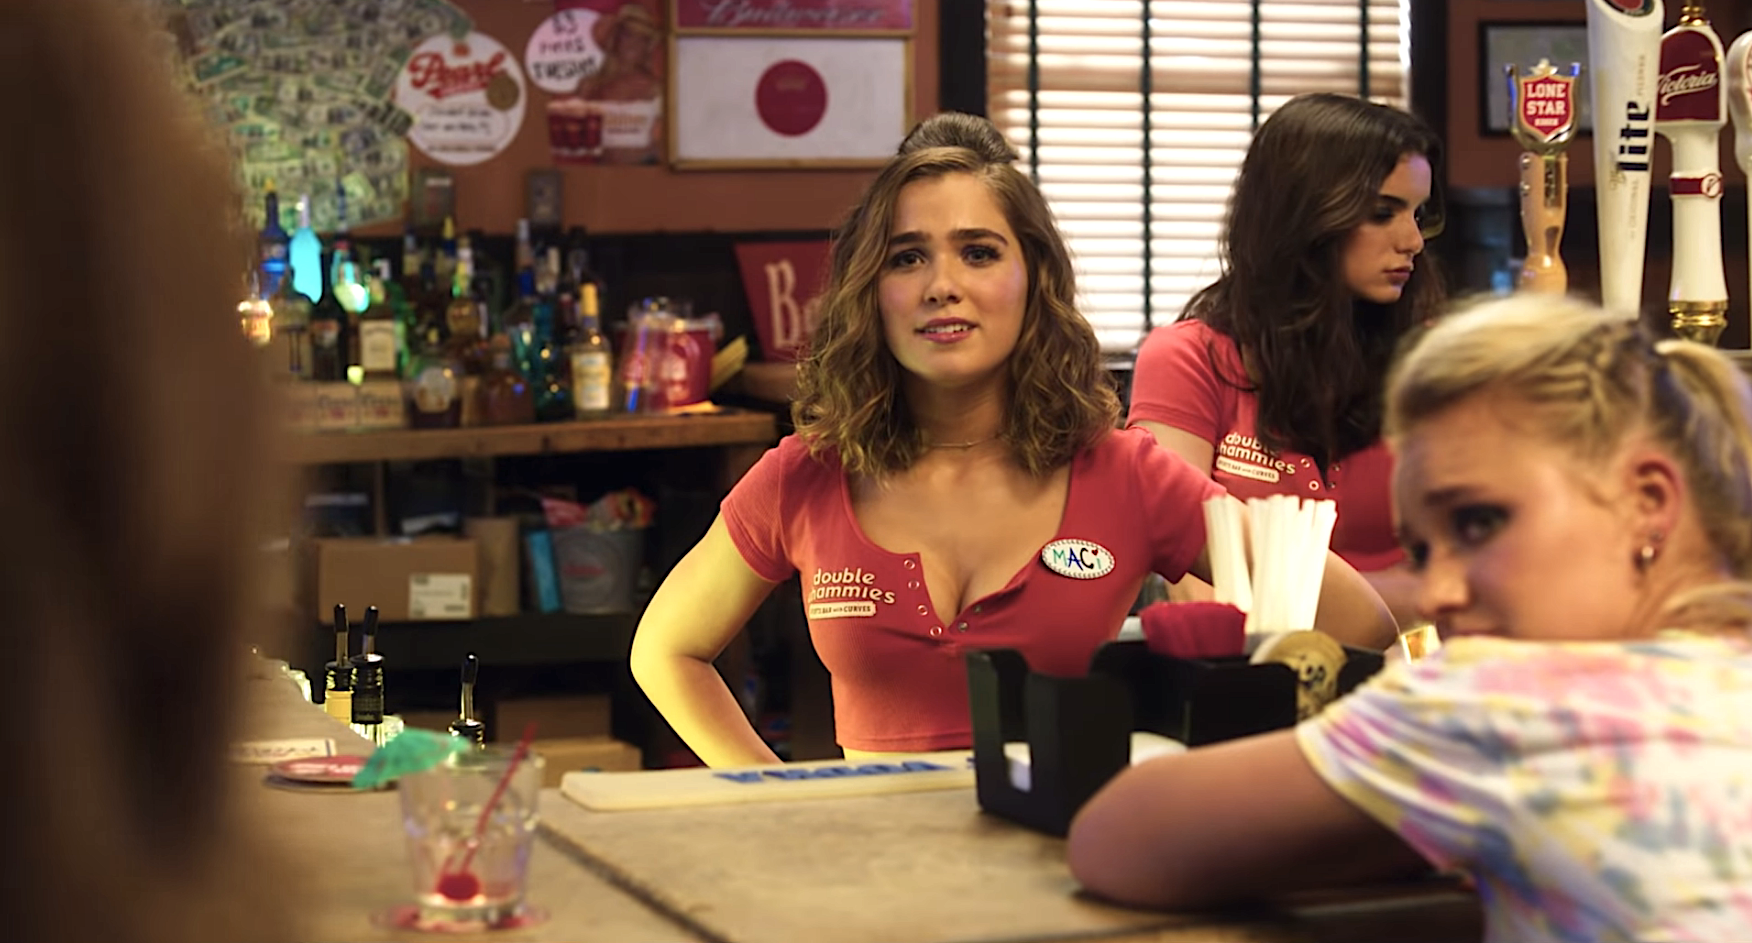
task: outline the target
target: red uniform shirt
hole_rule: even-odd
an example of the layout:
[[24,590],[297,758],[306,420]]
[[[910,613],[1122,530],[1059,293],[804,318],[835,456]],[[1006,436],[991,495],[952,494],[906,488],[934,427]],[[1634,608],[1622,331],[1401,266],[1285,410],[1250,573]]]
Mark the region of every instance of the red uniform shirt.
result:
[[1339,514],[1330,547],[1359,571],[1374,571],[1395,565],[1405,557],[1393,533],[1390,488],[1393,458],[1383,441],[1331,464],[1324,483],[1311,457],[1298,453],[1269,453],[1257,437],[1257,396],[1235,385],[1247,377],[1235,341],[1200,321],[1187,319],[1154,329],[1142,345],[1136,362],[1128,423],[1152,420],[1197,436],[1214,446],[1212,477],[1240,500],[1279,494],[1334,500]]
[[[1223,492],[1217,485],[1139,430],[1112,433],[1073,460],[1064,512],[1056,536],[1041,549],[1055,555],[1051,566],[1038,553],[1001,590],[968,602],[962,613],[936,614],[923,579],[918,553],[886,551],[865,536],[853,513],[846,475],[832,454],[813,460],[798,437],[788,438],[767,453],[727,496],[721,508],[731,538],[750,567],[763,578],[777,581],[799,572],[813,644],[831,674],[839,744],[864,751],[922,751],[970,747],[971,725],[963,654],[978,648],[1016,648],[1036,671],[1065,675],[1083,674],[1097,646],[1116,635],[1148,572],[1178,580],[1205,545],[1202,501]],[[1088,546],[1060,544],[1064,540],[1087,542]]]

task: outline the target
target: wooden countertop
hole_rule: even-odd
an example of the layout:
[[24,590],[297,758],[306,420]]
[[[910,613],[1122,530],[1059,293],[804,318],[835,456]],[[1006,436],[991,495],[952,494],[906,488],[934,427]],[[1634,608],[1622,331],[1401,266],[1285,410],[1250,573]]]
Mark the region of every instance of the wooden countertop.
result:
[[[529,900],[549,912],[547,921],[529,928],[478,935],[440,935],[383,929],[372,922],[372,915],[412,900],[412,883],[401,826],[398,795],[394,792],[323,794],[289,791],[261,784],[263,767],[238,767],[246,799],[245,810],[299,871],[293,876],[303,914],[310,922],[303,929],[307,943],[428,943],[445,940],[515,943],[625,943],[629,941],[669,941],[699,943],[700,938],[585,869],[562,849],[538,835],[531,862]],[[369,752],[369,743],[307,701],[288,680],[271,678],[248,682],[245,700],[251,738],[331,737],[342,753]],[[569,803],[554,790],[545,790],[539,801],[540,814]]]
[[[1306,894],[1219,914],[1165,914],[1114,907],[1080,895],[1064,863],[1063,842],[979,812],[972,788],[836,799],[609,813],[589,812],[550,788],[539,799],[542,822],[531,864],[530,900],[551,915],[539,926],[460,939],[529,943],[655,941],[686,943],[1029,943],[1088,940],[1109,943],[1376,941],[1476,942],[1483,934],[1476,898],[1441,880]],[[306,939],[314,943],[430,943],[437,936],[381,929],[370,917],[412,897],[396,793],[293,793],[261,785],[262,767],[238,767],[250,814],[302,871]],[[246,690],[251,738],[331,736],[349,753],[366,743],[311,705],[283,677],[250,681]]]
[[592,812],[565,799],[543,806],[543,831],[657,909],[684,916],[701,936],[730,943],[785,943],[802,940],[842,943],[937,943],[1101,940],[1106,941],[1393,941],[1478,941],[1483,932],[1477,900],[1448,881],[1405,882],[1389,886],[1305,894],[1222,914],[1170,914],[1121,909],[1082,895],[1064,862],[1063,842],[980,812],[972,788],[871,796],[619,812]]
[[600,451],[625,451],[735,445],[770,445],[777,439],[776,424],[769,413],[724,408],[715,412],[622,416],[593,421],[440,429],[413,429],[295,434],[288,436],[282,458],[292,463],[304,465]]

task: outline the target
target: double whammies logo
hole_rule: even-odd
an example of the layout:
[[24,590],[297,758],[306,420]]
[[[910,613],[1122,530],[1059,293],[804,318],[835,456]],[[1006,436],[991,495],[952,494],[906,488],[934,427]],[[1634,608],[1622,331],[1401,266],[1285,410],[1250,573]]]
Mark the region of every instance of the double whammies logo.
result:
[[860,568],[848,568],[816,571],[812,576],[805,600],[809,619],[824,619],[875,616],[878,602],[891,605],[895,602],[895,594],[876,585],[876,575]]
[[1296,471],[1294,465],[1284,461],[1267,451],[1262,443],[1254,437],[1231,432],[1218,444],[1215,465],[1216,470],[1234,475],[1264,482],[1278,482],[1283,475],[1294,475]]

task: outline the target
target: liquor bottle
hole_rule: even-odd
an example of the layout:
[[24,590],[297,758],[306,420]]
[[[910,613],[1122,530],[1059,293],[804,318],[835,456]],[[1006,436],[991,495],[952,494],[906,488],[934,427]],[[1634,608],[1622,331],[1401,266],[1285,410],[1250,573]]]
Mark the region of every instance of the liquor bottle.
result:
[[579,330],[577,336],[567,348],[567,356],[571,366],[571,386],[576,417],[580,419],[604,418],[610,413],[613,403],[613,385],[614,369],[612,352],[602,331],[596,284],[589,282],[579,284]]
[[324,712],[344,723],[351,723],[352,705],[353,670],[350,652],[350,627],[346,617],[345,605],[336,603],[333,610],[333,623],[335,647],[335,660],[326,665]]
[[260,290],[262,297],[273,297],[289,269],[289,251],[290,237],[281,224],[279,200],[273,181],[269,180],[265,184],[264,207],[264,224],[259,234],[259,250]]
[[357,335],[358,358],[355,362],[362,369],[364,378],[370,380],[392,379],[399,375],[405,341],[404,330],[390,297],[390,290],[395,287],[388,277],[388,259],[378,259],[378,272],[370,276],[368,286],[368,306],[359,316]]
[[271,341],[273,334],[272,322],[273,314],[272,307],[261,292],[261,276],[259,271],[251,271],[246,280],[245,298],[237,306],[242,334],[252,346],[259,349],[267,346]]
[[537,376],[537,298],[535,288],[535,277],[533,269],[525,268],[518,273],[516,299],[499,317],[502,331],[510,340],[514,363],[522,374],[538,389],[541,385],[541,378]]
[[449,725],[449,732],[468,741],[478,749],[485,749],[485,725],[475,715],[475,691],[479,670],[479,658],[473,653],[468,653],[465,657],[462,674],[460,714],[458,720]]
[[477,376],[483,372],[487,362],[481,316],[481,305],[475,294],[472,245],[466,236],[458,240],[455,267],[452,274],[451,297],[445,309],[444,321],[448,337],[446,344],[451,356],[458,361],[466,375]]
[[311,367],[312,378],[320,382],[337,382],[346,380],[347,356],[344,332],[347,316],[331,286],[326,286],[310,315]]
[[[410,297],[414,310],[413,314],[415,330],[411,336],[422,343],[429,332],[436,331],[441,337],[446,333],[445,314],[449,301],[448,286],[437,279],[435,259],[428,258],[421,264],[416,286]],[[410,346],[420,346],[416,343]]]
[[411,301],[417,297],[421,286],[421,273],[427,258],[420,245],[418,236],[410,225],[403,232],[400,281],[405,297]]
[[404,388],[410,426],[414,428],[456,428],[461,420],[461,388],[462,372],[456,363],[447,355],[438,327],[428,327],[419,349],[412,355],[404,375]]
[[294,287],[313,304],[320,300],[322,292],[321,242],[311,227],[311,209],[309,195],[301,195],[298,205],[298,225],[289,243],[289,259]]
[[352,691],[350,702],[350,723],[355,732],[368,739],[377,747],[385,743],[384,712],[384,657],[375,651],[375,638],[379,613],[375,606],[367,607],[362,634],[361,653],[350,658],[353,670]]
[[536,262],[534,248],[531,239],[529,220],[521,217],[517,222],[514,262],[514,270],[519,274],[526,270],[533,270]]
[[475,296],[475,259],[467,238],[457,241],[456,270],[450,280],[450,300],[443,313],[443,321],[449,340],[445,340],[445,347],[449,347],[450,354],[470,377],[478,377],[487,367],[487,353],[480,329],[480,303]]
[[505,334],[498,334],[489,341],[490,363],[480,380],[477,394],[478,406],[476,411],[482,425],[506,425],[527,424],[535,422],[534,398],[528,380],[514,366],[511,341]]
[[337,223],[332,242],[332,251],[330,269],[330,282],[331,290],[343,310],[354,316],[361,314],[369,304],[368,289],[361,278],[351,242],[346,197],[344,186],[337,185]]
[[309,299],[295,288],[295,278],[283,277],[278,289],[268,300],[273,313],[274,337],[270,344],[283,344],[286,349],[287,374],[289,378],[299,380],[310,379],[309,331],[312,309]]
[[443,223],[440,241],[433,253],[434,268],[439,284],[445,286],[451,285],[458,252],[458,244],[454,221],[451,217],[446,217]]
[[575,325],[575,296],[562,296],[563,263],[560,248],[549,245],[542,257],[537,271],[537,302],[535,312],[535,358],[542,382],[535,388],[538,422],[570,421],[576,417],[571,394],[570,365],[565,348],[572,334],[566,325]]

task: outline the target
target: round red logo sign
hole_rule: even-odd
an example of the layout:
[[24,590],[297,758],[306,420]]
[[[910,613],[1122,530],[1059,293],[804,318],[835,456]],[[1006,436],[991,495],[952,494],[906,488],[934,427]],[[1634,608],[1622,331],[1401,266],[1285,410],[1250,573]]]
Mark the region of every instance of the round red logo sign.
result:
[[773,132],[787,136],[797,136],[807,133],[817,126],[825,114],[828,98],[826,83],[818,71],[808,64],[795,60],[784,60],[769,67],[758,80],[756,91],[756,106],[760,118]]

